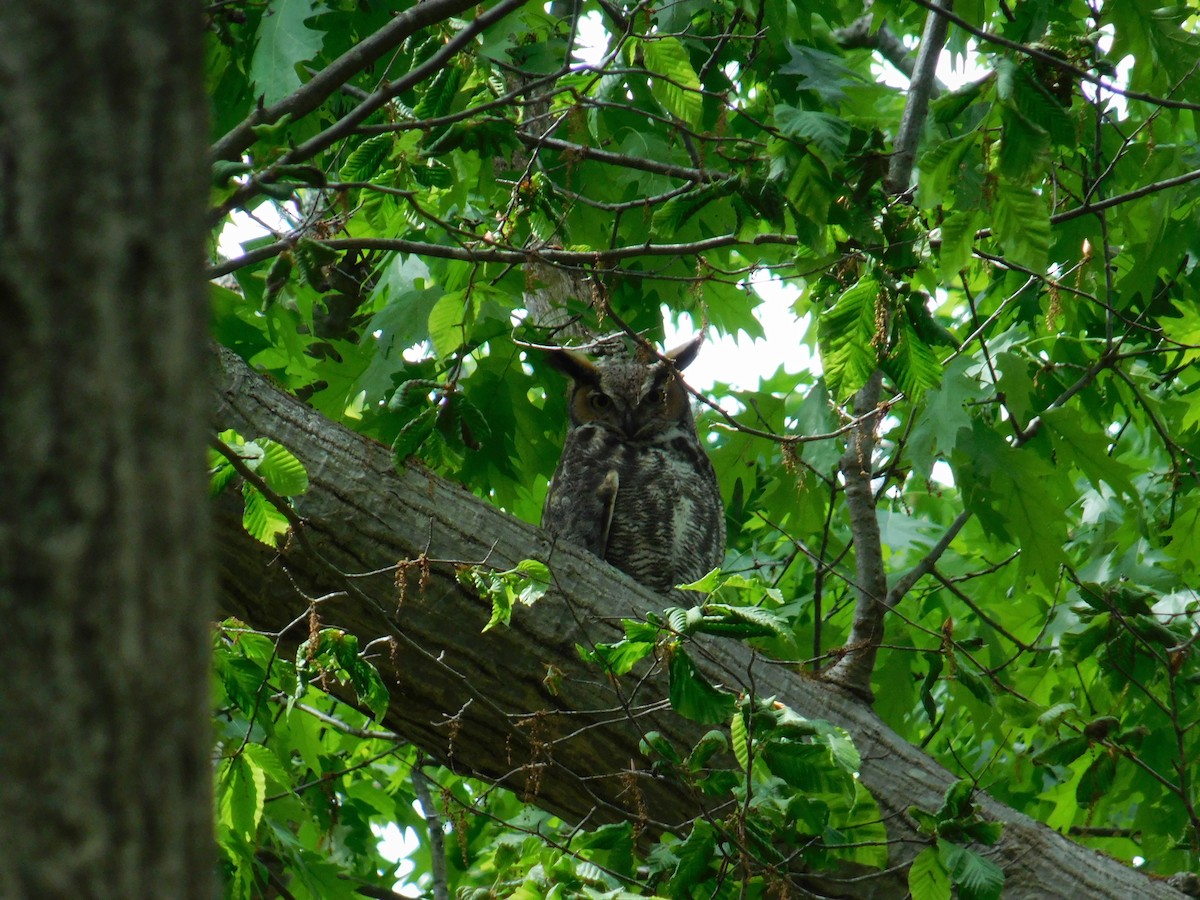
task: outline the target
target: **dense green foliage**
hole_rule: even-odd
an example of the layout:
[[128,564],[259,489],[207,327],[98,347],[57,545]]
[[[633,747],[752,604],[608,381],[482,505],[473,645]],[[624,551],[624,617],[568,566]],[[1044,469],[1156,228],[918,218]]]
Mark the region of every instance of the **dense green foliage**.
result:
[[[815,673],[835,660],[853,622],[855,545],[838,470],[855,395],[879,368],[885,376],[873,482],[889,586],[927,559],[928,569],[891,613],[872,679],[881,717],[975,787],[1110,854],[1164,874],[1200,866],[1197,613],[1200,608],[1200,389],[1200,140],[1200,43],[1194,9],[1141,2],[957,2],[945,54],[979,71],[931,101],[910,194],[890,190],[885,175],[907,94],[877,48],[845,31],[864,10],[854,2],[760,0],[644,5],[458,5],[320,93],[314,75],[392,21],[393,8],[371,0],[275,0],[212,6],[208,54],[214,142],[214,329],[217,339],[331,418],[419,459],[520,518],[536,523],[565,425],[561,383],[526,345],[556,341],[525,312],[549,265],[576,278],[567,306],[593,334],[628,327],[660,342],[666,319],[761,338],[752,279],[770,275],[795,291],[796,326],[771,343],[815,352],[820,371],[780,370],[749,390],[716,383],[700,420],[726,501],[731,548],[724,572],[759,576],[771,592],[728,586],[707,622],[628,623],[629,639],[595,660],[618,671],[665,639],[685,662],[684,635],[715,624]],[[434,878],[427,824],[413,812],[420,753],[318,689],[340,679],[378,710],[377,686],[353,637],[315,627],[298,658],[279,659],[272,641],[228,623],[217,634],[219,821],[230,895],[252,895],[272,878],[298,896],[331,897],[395,881],[371,830],[391,821],[417,831],[412,882]],[[739,879],[761,894],[771,881],[740,863],[708,821],[637,861],[629,824],[580,835],[507,794],[427,768],[449,836],[449,886],[531,897],[566,893],[731,891]],[[674,682],[701,693],[677,702],[734,748],[756,727],[768,769],[749,790],[765,834],[753,856],[811,851],[813,862],[883,863],[869,847],[837,851],[836,829],[858,820],[855,842],[879,841],[853,779],[853,748],[831,729],[710,696],[682,670]],[[998,878],[958,844],[988,840],[959,797],[927,814],[941,854],[920,856],[911,880],[915,896],[995,896]],[[927,16],[924,3],[876,0],[870,29],[916,40]],[[236,209],[253,211],[276,233],[246,242],[244,256],[221,260],[215,239]],[[282,447],[253,442],[253,463],[279,498],[304,490]],[[247,526],[265,538],[288,527],[277,513],[252,523],[265,495],[247,485]],[[586,61],[576,55],[582,21],[602,26],[603,47]],[[687,768],[693,749],[647,747],[648,754]],[[778,835],[797,832],[822,838],[820,847],[780,848]],[[739,772],[713,775],[746,794],[746,758]]]

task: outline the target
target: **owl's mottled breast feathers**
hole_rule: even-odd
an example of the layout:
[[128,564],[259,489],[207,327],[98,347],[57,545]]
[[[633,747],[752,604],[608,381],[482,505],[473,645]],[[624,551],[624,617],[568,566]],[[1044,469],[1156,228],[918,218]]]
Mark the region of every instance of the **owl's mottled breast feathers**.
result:
[[694,581],[722,562],[725,550],[724,514],[715,472],[698,439],[688,395],[678,373],[694,359],[702,340],[697,339],[666,354],[668,362],[608,358],[595,361],[573,350],[548,351],[548,362],[571,378],[568,436],[543,511],[542,524],[551,534],[587,549],[649,587],[665,593],[677,584]]

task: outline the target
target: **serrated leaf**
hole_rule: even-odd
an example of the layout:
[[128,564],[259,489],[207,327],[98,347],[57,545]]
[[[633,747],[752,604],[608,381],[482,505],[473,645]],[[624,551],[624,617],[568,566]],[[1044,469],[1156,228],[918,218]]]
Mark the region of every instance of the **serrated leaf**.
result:
[[393,444],[393,455],[397,464],[403,464],[406,459],[417,454],[417,452],[433,432],[436,425],[436,408],[431,406],[420,413],[403,426]]
[[846,88],[864,84],[863,76],[846,65],[842,57],[813,48],[800,43],[788,42],[786,46],[791,59],[779,68],[781,74],[797,76],[796,87],[801,90],[817,92],[829,105],[836,106],[846,99]]
[[527,558],[520,561],[514,570],[527,578],[531,581],[538,584],[548,589],[550,582],[550,571],[547,565],[539,560]]
[[719,568],[714,568],[701,578],[696,581],[687,584],[679,585],[679,589],[710,593],[716,589],[721,578],[721,573]]
[[255,442],[263,451],[263,456],[255,468],[257,472],[271,489],[281,496],[289,497],[301,494],[307,491],[308,485],[307,471],[298,458],[280,444],[269,439],[259,439]]
[[594,647],[592,655],[599,662],[611,673],[618,676],[624,675],[631,671],[634,665],[646,657],[653,651],[655,644],[650,642],[624,640],[613,644],[603,643],[597,643]]
[[1047,160],[1050,143],[1049,136],[1045,131],[1028,120],[1019,110],[1005,104],[1001,114],[1001,141],[998,156],[998,170],[1005,177],[1019,184],[1032,184],[1043,172]]
[[919,159],[921,178],[917,188],[919,202],[924,206],[937,207],[951,205],[951,201],[957,196],[956,188],[962,180],[966,170],[977,166],[980,161],[979,136],[973,132],[957,137],[935,142]]
[[345,666],[350,679],[351,684],[360,703],[370,710],[376,721],[381,720],[388,707],[389,693],[376,667],[358,655]]
[[456,291],[444,295],[436,301],[429,313],[428,320],[428,333],[437,354],[441,357],[448,356],[464,343],[471,310],[470,305],[461,292]]
[[950,876],[935,847],[927,847],[913,859],[908,875],[908,886],[913,900],[950,900],[952,894]]
[[395,145],[395,137],[390,134],[381,134],[370,137],[354,148],[342,165],[339,178],[343,181],[357,182],[367,181],[377,174],[383,162],[389,155]]
[[1076,800],[1080,806],[1090,807],[1100,800],[1111,791],[1116,772],[1116,762],[1114,757],[1109,751],[1102,751],[1091,763],[1081,776],[1075,792]]
[[265,772],[244,753],[226,762],[225,770],[219,780],[221,796],[218,801],[222,821],[232,831],[244,840],[253,841],[262,816],[265,799]]
[[730,744],[725,732],[713,729],[706,733],[697,743],[688,757],[687,762],[688,767],[692,772],[696,772],[703,768],[715,753],[728,751]]
[[713,826],[702,819],[696,819],[691,832],[683,842],[674,847],[674,853],[679,861],[668,885],[668,894],[673,897],[688,896],[695,885],[702,879],[716,858],[716,832]]
[[837,794],[848,799],[854,796],[854,777],[835,761],[827,746],[823,744],[801,744],[793,741],[768,740],[762,744],[760,756],[773,773],[799,791],[821,794]]
[[726,624],[734,626],[744,626],[748,632],[752,631],[755,636],[783,636],[789,633],[788,625],[777,613],[755,606],[737,606],[710,603],[705,605],[706,621],[716,616],[720,616]]
[[775,108],[775,125],[782,133],[790,137],[802,139],[811,145],[828,169],[844,158],[849,142],[851,128],[848,122],[834,115],[797,108],[781,103]]
[[748,770],[750,757],[750,738],[747,728],[745,718],[746,713],[742,710],[737,710],[730,720],[730,730],[732,747],[736,759],[744,772]]
[[643,737],[639,743],[640,752],[648,758],[656,758],[664,760],[674,765],[678,765],[683,761],[671,742],[664,735],[657,731],[649,731]]
[[975,784],[971,780],[963,778],[951,783],[944,793],[942,802],[937,813],[938,821],[946,821],[959,818],[969,817],[972,813],[971,797],[975,789]]
[[421,120],[441,117],[450,112],[465,75],[464,71],[459,65],[450,64],[439,70],[423,93],[413,110],[414,117]]
[[981,97],[984,87],[990,84],[993,76],[988,75],[955,91],[944,93],[930,102],[930,114],[934,121],[943,125],[953,123],[958,120],[969,107]]
[[459,429],[463,445],[472,450],[478,450],[489,442],[491,435],[491,428],[482,411],[465,397],[460,396],[456,409],[459,420]]
[[818,345],[827,382],[836,400],[845,401],[863,386],[878,365],[879,354],[875,344],[877,328],[876,307],[879,298],[880,286],[869,275],[845,291],[830,308],[820,316],[818,330]]
[[663,37],[641,41],[640,45],[647,68],[662,78],[652,78],[651,89],[655,97],[667,111],[686,124],[696,127],[700,125],[703,108],[700,81],[691,63],[687,50],[676,37]]
[[941,243],[938,251],[940,269],[943,280],[952,280],[968,263],[972,257],[976,233],[982,220],[982,216],[977,209],[962,211],[956,210],[947,214],[941,225]]
[[1010,181],[1002,180],[994,204],[993,226],[997,237],[1003,246],[1005,257],[1015,263],[1040,272],[1047,262],[1051,236],[1049,211],[1045,198],[1037,194],[1031,186],[1022,186]]
[[1055,742],[1041,749],[1034,755],[1032,760],[1035,765],[1067,765],[1084,754],[1089,749],[1089,741],[1084,735],[1073,735],[1063,740]]
[[1003,870],[993,862],[973,851],[944,840],[938,840],[938,851],[944,866],[949,872],[961,900],[1000,900],[1005,880]]
[[942,378],[942,368],[938,357],[926,343],[920,339],[915,329],[905,320],[900,326],[895,344],[882,366],[885,372],[913,402],[918,402],[925,391],[940,386]]
[[243,486],[244,509],[243,527],[252,537],[271,547],[277,547],[282,536],[286,535],[290,527],[285,515],[277,509],[273,503],[253,485],[246,482]]
[[923,680],[919,693],[922,706],[931,725],[936,722],[938,709],[936,701],[932,693],[933,688],[936,684],[943,669],[944,663],[941,653],[929,653],[929,667]]
[[703,677],[682,647],[675,647],[669,666],[669,697],[672,708],[685,717],[704,724],[712,724],[725,721],[733,714],[736,701],[733,694],[716,688]]
[[729,196],[732,186],[730,182],[719,182],[702,185],[679,196],[671,198],[653,210],[652,225],[655,230],[667,233],[673,233],[683,228],[685,223],[711,203]]

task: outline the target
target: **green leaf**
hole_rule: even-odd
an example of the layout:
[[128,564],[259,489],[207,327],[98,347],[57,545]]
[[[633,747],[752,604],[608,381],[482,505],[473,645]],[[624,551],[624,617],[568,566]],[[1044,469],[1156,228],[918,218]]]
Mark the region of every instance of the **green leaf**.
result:
[[649,758],[656,758],[664,760],[674,765],[680,764],[682,760],[678,752],[667,738],[658,731],[650,731],[645,734],[639,744],[640,751]]
[[678,859],[678,863],[667,887],[668,897],[689,897],[695,885],[700,881],[719,858],[716,853],[717,834],[714,827],[703,819],[699,819],[693,824],[691,832],[683,842],[675,847],[675,854]]
[[828,103],[835,107],[847,98],[846,89],[862,85],[864,81],[863,76],[847,66],[841,57],[798,43],[788,41],[786,48],[791,58],[779,68],[780,74],[798,76],[796,87],[800,90],[816,92]]
[[733,750],[735,757],[743,772],[748,771],[750,763],[750,745],[751,740],[745,719],[746,710],[737,710],[730,720],[730,731]]
[[1090,764],[1081,776],[1076,788],[1075,797],[1080,806],[1090,808],[1104,798],[1113,788],[1116,771],[1116,759],[1110,751],[1103,750]]
[[938,852],[944,866],[949,872],[961,900],[1000,900],[1005,880],[1003,870],[993,862],[973,851],[944,840],[938,840]]
[[990,707],[995,701],[995,697],[988,681],[961,659],[955,669],[955,680],[966,688],[977,700]]
[[914,858],[908,874],[908,886],[913,900],[949,900],[952,896],[950,876],[935,847],[927,847]]
[[393,455],[397,465],[402,465],[411,456],[417,456],[419,450],[433,433],[436,423],[437,409],[431,406],[423,411],[404,425],[393,443]]
[[806,110],[779,103],[775,110],[775,122],[780,131],[789,137],[802,139],[810,143],[826,166],[831,169],[845,157],[851,133],[850,125],[839,117],[825,113]]
[[879,338],[876,312],[881,287],[868,275],[841,294],[833,306],[822,314],[819,321],[818,339],[825,376],[832,392],[838,401],[845,401],[863,386],[878,365],[879,355],[876,343]]
[[340,180],[351,182],[369,181],[379,171],[383,161],[387,159],[396,143],[392,134],[380,134],[368,138],[356,147],[343,162],[340,172]]
[[388,707],[389,693],[376,667],[368,662],[360,656],[357,656],[345,666],[357,698],[362,705],[369,709],[376,720],[381,720]]
[[246,754],[240,754],[223,764],[221,773],[218,778],[219,790],[218,808],[221,821],[231,830],[245,840],[253,841],[263,814],[266,792],[264,771]]
[[905,320],[900,325],[896,342],[883,365],[884,371],[913,402],[919,401],[925,391],[936,387],[941,383],[942,369],[938,358],[927,344],[919,338],[914,328]]
[[763,744],[760,755],[770,768],[771,772],[799,790],[811,793],[831,792],[831,774],[835,774],[839,778],[847,774],[836,769],[831,755],[827,747],[818,744],[793,742],[770,741]]
[[448,65],[438,71],[423,93],[413,112],[414,118],[419,119],[441,118],[451,111],[456,96],[465,76],[464,70],[458,65]]
[[1165,550],[1170,557],[1177,561],[1181,571],[1195,572],[1200,561],[1200,504],[1194,494],[1180,498],[1173,523],[1166,531],[1165,536],[1168,540]]
[[657,37],[653,39],[644,39],[639,43],[648,69],[662,78],[652,78],[651,89],[656,99],[676,118],[693,127],[699,127],[703,108],[700,81],[691,63],[687,50],[676,37]]
[[290,525],[285,515],[263,494],[251,484],[245,483],[243,487],[244,508],[243,527],[252,537],[271,547],[278,546],[281,538],[288,533]]
[[551,581],[550,571],[547,565],[539,560],[526,558],[520,561],[513,571],[525,580],[518,595],[520,601],[526,605],[530,605],[543,597],[550,587]]
[[685,717],[704,724],[711,724],[726,721],[734,711],[736,699],[731,693],[716,688],[703,677],[682,647],[676,646],[672,653],[669,666],[669,694],[671,706],[679,713]]
[[690,771],[698,772],[705,766],[714,754],[727,751],[730,746],[729,739],[723,731],[717,730],[709,730],[697,743],[688,757],[687,764]]
[[942,654],[937,652],[932,652],[927,654],[929,661],[929,667],[920,688],[920,700],[930,724],[934,724],[937,719],[937,704],[932,692],[939,678],[944,666]]
[[1044,747],[1033,756],[1034,765],[1067,765],[1084,754],[1091,744],[1085,735],[1074,735]]
[[1005,258],[1015,263],[1040,272],[1046,265],[1051,238],[1049,211],[1045,198],[1037,193],[1032,187],[1022,187],[1012,182],[1002,181],[994,205],[993,228],[1004,249]]
[[998,170],[1006,178],[1020,184],[1033,184],[1040,178],[1048,161],[1049,137],[1045,131],[1037,126],[1016,109],[1006,105],[1002,107],[1001,122],[1001,142],[998,157]]
[[1132,481],[1135,471],[1112,456],[1110,439],[1100,431],[1075,408],[1061,407],[1043,412],[1041,419],[1051,437],[1059,464],[1072,464],[1081,470],[1093,485],[1099,487],[1102,481],[1131,500],[1138,499],[1138,493]]
[[632,670],[633,666],[651,653],[656,645],[652,642],[648,642],[624,640],[613,644],[605,643],[597,643],[593,649],[593,658],[604,666],[606,670],[617,676],[625,675]]
[[470,301],[466,300],[463,293],[457,291],[446,294],[436,301],[429,312],[428,321],[428,334],[439,357],[448,357],[466,342],[473,310]]
[[264,455],[251,466],[274,492],[285,497],[298,495],[307,491],[308,487],[307,471],[302,463],[287,449],[274,441],[267,439],[259,439],[255,442],[262,450]]
[[324,42],[325,32],[307,27],[306,21],[326,11],[319,0],[269,0],[258,29],[258,40],[250,64],[250,79],[258,96],[269,106],[283,99],[300,87],[301,81],[297,71],[297,65],[314,59],[320,52]]
[[1060,566],[1066,559],[1064,551],[1067,530],[1062,473],[1054,469],[1029,447],[1014,450],[996,433],[977,423],[970,433],[960,432],[953,458],[956,478],[962,489],[967,508],[977,514],[985,530],[999,539],[1020,546],[1020,572],[1036,574],[1044,585],[1052,586],[1056,583]]
[[941,225],[941,243],[939,249],[939,258],[940,270],[943,280],[952,280],[971,260],[977,231],[982,221],[982,216],[978,210],[972,209],[963,211],[953,211],[946,216]]

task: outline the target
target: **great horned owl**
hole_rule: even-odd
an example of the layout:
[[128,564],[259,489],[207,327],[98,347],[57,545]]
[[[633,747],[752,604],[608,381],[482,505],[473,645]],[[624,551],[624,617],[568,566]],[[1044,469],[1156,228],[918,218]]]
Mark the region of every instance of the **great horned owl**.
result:
[[695,581],[724,560],[726,534],[723,508],[714,470],[699,441],[687,392],[678,374],[697,356],[702,336],[666,354],[671,363],[609,358],[593,361],[578,352],[565,349],[548,351],[549,362],[572,379],[568,403],[570,425],[563,452],[552,480],[542,516],[542,526],[556,536],[586,549],[650,588],[667,594],[674,585]]

